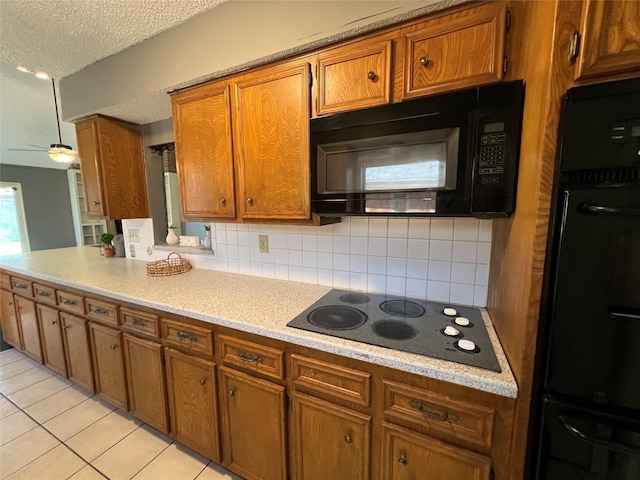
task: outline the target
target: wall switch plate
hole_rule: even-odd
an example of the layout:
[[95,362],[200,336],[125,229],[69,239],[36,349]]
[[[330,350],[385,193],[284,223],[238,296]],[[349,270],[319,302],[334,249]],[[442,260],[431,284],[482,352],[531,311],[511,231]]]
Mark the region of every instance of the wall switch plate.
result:
[[130,256],[131,258],[135,258],[136,256],[136,251],[135,246],[134,244],[130,244]]
[[269,247],[268,236],[266,235],[260,235],[258,236],[259,246],[259,252],[262,253],[269,253]]
[[137,243],[140,241],[139,236],[139,230],[137,229],[129,229],[128,232],[128,241],[131,242]]

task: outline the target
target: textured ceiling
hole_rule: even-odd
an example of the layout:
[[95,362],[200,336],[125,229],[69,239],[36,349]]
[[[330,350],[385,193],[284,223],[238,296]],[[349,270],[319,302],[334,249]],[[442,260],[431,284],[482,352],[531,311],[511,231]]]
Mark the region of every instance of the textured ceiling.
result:
[[[58,140],[51,82],[17,71],[15,66],[22,65],[33,71],[41,70],[58,79],[75,72],[92,63],[121,51],[226,1],[224,0],[0,0],[0,163],[32,166],[57,167],[44,152],[13,152],[8,148],[29,148],[33,145],[47,147]],[[75,148],[75,133],[73,125],[63,122],[62,140]]]

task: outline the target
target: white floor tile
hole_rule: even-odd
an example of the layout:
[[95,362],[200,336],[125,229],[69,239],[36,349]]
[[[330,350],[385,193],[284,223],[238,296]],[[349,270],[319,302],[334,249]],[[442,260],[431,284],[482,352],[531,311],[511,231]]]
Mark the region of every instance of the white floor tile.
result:
[[212,462],[209,463],[209,464],[197,478],[196,476],[196,480],[242,480],[242,478],[232,473],[220,466]]
[[44,427],[58,438],[64,441],[83,430],[115,410],[115,407],[102,400],[97,397],[93,397],[82,402],[48,421],[44,423]]
[[27,357],[17,349],[13,348],[0,352],[0,366],[2,366],[16,361]]
[[20,411],[16,411],[16,412],[2,419],[0,430],[0,445],[3,445],[13,440],[38,426],[39,425],[28,416]]
[[43,366],[37,366],[39,367],[32,368],[17,375],[1,380],[0,381],[0,392],[6,395],[21,390],[54,375],[54,372]]
[[14,376],[41,365],[29,358],[25,357],[25,358],[1,366],[0,371],[0,379],[5,379]]
[[143,425],[92,462],[93,466],[110,479],[114,480],[121,479],[129,479],[142,469],[172,443],[171,439],[146,425]]
[[91,466],[87,465],[67,480],[105,480],[105,477],[97,471]]
[[187,448],[178,444],[173,443],[154,459],[133,478],[136,480],[156,480],[162,478],[169,478],[173,480],[193,480],[202,472],[209,462],[209,460]]
[[0,394],[0,419],[1,419],[20,410],[11,402],[7,398]]
[[30,463],[10,476],[8,480],[15,480],[54,479],[65,479],[82,469],[87,464],[64,445],[60,444],[34,461]]
[[64,442],[85,460],[90,462],[120,441],[140,426],[143,423],[124,412],[116,410]]
[[24,409],[26,413],[33,417],[38,422],[43,423],[89,398],[91,395],[76,386],[71,386],[35,403]]
[[60,444],[52,435],[45,431],[41,426],[30,431],[10,442],[0,447],[0,478],[4,479]]
[[71,386],[72,382],[58,375],[53,375],[41,381],[20,390],[7,394],[7,397],[18,406],[23,409]]

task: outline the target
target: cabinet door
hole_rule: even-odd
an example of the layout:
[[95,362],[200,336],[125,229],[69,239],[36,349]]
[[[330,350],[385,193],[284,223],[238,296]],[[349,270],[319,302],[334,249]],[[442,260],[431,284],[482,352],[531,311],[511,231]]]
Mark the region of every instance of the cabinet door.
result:
[[76,125],[76,133],[79,153],[81,157],[81,170],[84,181],[83,187],[85,198],[85,203],[87,216],[100,217],[106,216],[106,210],[103,202],[101,172],[99,163],[97,133],[97,128],[95,122],[91,121],[86,121]]
[[37,307],[38,318],[40,329],[42,345],[43,361],[46,366],[57,373],[63,376],[67,377],[67,370],[58,310],[50,307],[38,304]]
[[165,433],[169,431],[165,376],[162,351],[162,345],[157,343],[141,339],[125,333],[123,339],[124,345],[130,409],[131,413],[150,425]]
[[68,374],[69,379],[79,386],[93,393],[95,392],[91,354],[89,346],[89,339],[87,325],[87,320],[64,312],[59,312],[62,329],[62,334]]
[[506,21],[506,3],[490,3],[484,5],[434,19],[408,28],[404,30],[404,77],[403,98],[411,98],[439,92],[499,81],[503,78],[503,66],[505,47]]
[[309,64],[298,62],[262,70],[242,77],[235,82],[234,134],[237,175],[239,217],[250,219],[310,219],[309,127],[310,107]]
[[320,53],[318,59],[318,75],[319,87],[317,113],[323,114],[362,108],[389,103],[391,87],[391,40],[387,41],[366,41],[361,44],[350,45]]
[[282,480],[286,479],[285,407],[285,387],[280,386],[225,367],[221,367],[221,413],[223,433],[224,461],[225,466],[247,479]]
[[123,409],[128,410],[126,382],[122,344],[122,333],[117,330],[91,322],[89,326],[96,391],[99,395],[111,403]]
[[16,307],[16,311],[22,335],[23,347],[23,352],[33,359],[41,363],[43,362],[41,350],[40,337],[37,318],[35,302],[21,297],[14,294],[14,300]]
[[300,394],[294,394],[292,411],[293,423],[292,427],[293,445],[296,456],[293,468],[293,478],[300,480],[319,480],[345,478],[366,480],[370,477],[370,465],[371,417],[331,403]]
[[383,442],[381,478],[392,480],[411,480],[421,478],[432,480],[486,480],[490,478],[491,462],[488,457],[448,444],[427,436],[387,423],[383,422]]
[[2,329],[3,340],[18,349],[23,350],[20,327],[17,316],[12,292],[2,289],[0,292],[0,318]]
[[228,83],[208,85],[174,95],[172,99],[177,168],[180,184],[182,213],[185,218],[235,218],[234,172],[231,130],[230,87]]
[[636,0],[613,1],[597,0],[584,0],[583,5],[581,28],[582,32],[582,45],[580,49],[575,76],[575,80],[581,80],[634,71],[640,71],[640,3]]
[[217,418],[217,404],[215,380],[215,363],[187,355],[170,348],[165,348],[166,362],[167,383],[172,435],[178,441],[216,462],[220,463],[219,442],[219,432]]

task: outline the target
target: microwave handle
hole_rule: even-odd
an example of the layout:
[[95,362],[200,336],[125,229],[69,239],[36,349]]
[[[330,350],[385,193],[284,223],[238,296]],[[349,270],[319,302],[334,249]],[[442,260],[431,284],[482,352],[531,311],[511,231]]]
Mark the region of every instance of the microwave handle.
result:
[[616,216],[640,216],[640,207],[628,207],[624,206],[620,207],[616,206],[606,206],[587,203],[583,203],[578,206],[578,212],[584,214]]
[[558,415],[558,418],[563,426],[573,435],[591,444],[599,446],[621,453],[634,456],[640,456],[640,448],[634,446],[621,443],[598,437],[594,435],[582,431],[571,422],[570,418],[564,415]]

